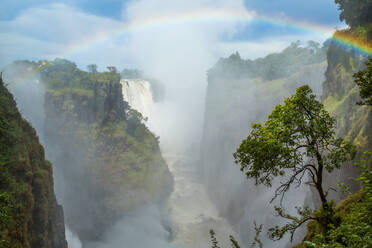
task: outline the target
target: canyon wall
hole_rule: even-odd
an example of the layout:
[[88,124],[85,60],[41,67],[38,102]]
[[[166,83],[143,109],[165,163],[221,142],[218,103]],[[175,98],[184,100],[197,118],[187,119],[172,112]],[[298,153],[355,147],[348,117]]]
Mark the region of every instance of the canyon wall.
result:
[[21,115],[18,110],[14,99],[5,86],[0,77],[0,199],[0,218],[1,223],[0,230],[0,247],[25,248],[67,248],[67,243],[65,237],[64,214],[61,206],[57,203],[54,191],[54,187],[51,163],[45,159],[45,154],[44,149],[41,145],[35,130]]
[[[324,80],[324,73],[327,66],[325,59],[325,48],[299,47],[297,43],[293,44],[281,53],[268,56],[254,61],[241,59],[238,53],[233,54],[228,58],[220,60],[208,73],[208,82],[204,120],[204,128],[201,149],[201,168],[202,180],[206,183],[210,196],[217,206],[221,215],[227,218],[241,236],[246,246],[253,237],[253,221],[264,224],[264,228],[279,224],[281,220],[273,215],[273,204],[269,204],[273,194],[273,188],[256,187],[253,180],[248,180],[234,163],[232,154],[241,142],[249,133],[252,123],[263,122],[276,104],[281,103],[284,98],[294,93],[297,87],[308,84],[319,97],[322,89],[321,85]],[[291,192],[286,199],[288,211],[292,211],[294,206],[303,205],[307,191],[306,188]],[[283,240],[275,244],[268,240],[266,235],[261,235],[266,247],[285,247],[287,240]]]

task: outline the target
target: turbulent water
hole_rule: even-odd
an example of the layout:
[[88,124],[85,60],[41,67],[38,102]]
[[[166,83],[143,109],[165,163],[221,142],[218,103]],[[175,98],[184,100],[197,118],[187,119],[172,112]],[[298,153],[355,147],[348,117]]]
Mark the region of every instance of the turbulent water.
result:
[[167,209],[174,243],[182,247],[192,247],[205,248],[210,247],[209,238],[209,231],[212,227],[217,234],[220,244],[225,247],[228,247],[227,241],[230,234],[236,236],[232,228],[227,221],[219,216],[217,209],[210,199],[204,185],[200,183],[198,179],[197,170],[195,162],[186,155],[180,154],[163,154],[173,175],[175,184],[174,189],[167,203]]
[[130,107],[136,110],[141,113],[145,117],[149,117],[154,103],[153,98],[151,91],[150,83],[148,81],[141,79],[122,79],[120,82],[122,86],[123,97],[125,101],[129,103]]

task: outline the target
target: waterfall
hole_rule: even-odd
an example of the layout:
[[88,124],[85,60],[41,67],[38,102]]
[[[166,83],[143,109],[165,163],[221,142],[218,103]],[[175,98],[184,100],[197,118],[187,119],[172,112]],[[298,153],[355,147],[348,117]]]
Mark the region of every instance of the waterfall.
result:
[[136,110],[141,113],[145,117],[150,117],[152,111],[153,103],[154,105],[151,89],[150,83],[148,81],[141,79],[122,79],[120,82],[122,86],[123,99],[128,103],[130,107]]

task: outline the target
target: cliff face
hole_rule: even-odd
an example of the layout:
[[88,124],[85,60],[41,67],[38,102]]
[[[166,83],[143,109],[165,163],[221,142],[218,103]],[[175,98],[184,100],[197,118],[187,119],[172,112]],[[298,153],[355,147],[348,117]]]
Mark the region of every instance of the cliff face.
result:
[[[341,182],[345,183],[355,193],[361,185],[354,180],[361,174],[354,164],[354,163],[360,160],[360,156],[363,152],[372,150],[372,110],[371,106],[362,106],[355,104],[360,100],[359,89],[354,81],[353,74],[359,70],[364,69],[364,65],[367,58],[364,54],[360,54],[337,43],[333,42],[329,47],[327,55],[328,66],[325,75],[326,79],[323,84],[323,91],[322,100],[326,108],[337,121],[336,135],[343,137],[353,142],[357,147],[358,152],[356,160],[351,163],[345,164],[340,170],[336,170],[330,175],[326,175],[324,179],[326,187],[330,187],[337,188],[337,184]],[[348,196],[330,191],[330,196],[338,202],[335,208],[336,215],[340,216],[340,225],[330,231],[331,235],[329,240],[321,240],[315,236],[321,232],[315,222],[310,222],[304,240],[315,242],[319,246],[329,247],[336,245],[340,245],[340,239],[344,247],[361,247],[369,244],[367,231],[370,230],[371,217],[371,208],[366,206],[371,204],[371,185],[369,181],[370,171],[366,170],[362,180],[364,187],[356,193]],[[351,35],[350,30],[337,31]],[[318,198],[313,196],[312,202],[319,202]],[[295,248],[305,247],[301,242]],[[358,41],[358,37],[354,37],[354,41]],[[340,200],[346,196],[346,199]]]
[[52,168],[50,163],[45,159],[44,150],[40,144],[35,131],[27,121],[23,119],[16,106],[16,103],[13,98],[4,85],[2,79],[0,79],[0,193],[1,197],[0,206],[1,213],[0,242],[0,247],[29,248],[67,248],[67,243],[65,239],[65,233],[62,207],[57,204],[53,188]]
[[88,73],[80,71],[73,63],[66,61],[53,61],[41,73],[42,80],[46,86],[45,107],[46,114],[45,129],[45,138],[51,159],[56,165],[56,172],[57,194],[61,199],[65,209],[67,225],[77,234],[84,244],[93,241],[101,240],[104,233],[118,221],[131,211],[146,204],[161,202],[172,189],[172,178],[167,166],[161,155],[157,138],[147,129],[140,114],[130,108],[123,100],[119,74],[113,72],[99,73]]
[[[334,42],[329,48],[327,56],[328,66],[325,74],[326,79],[323,85],[323,91],[322,100],[326,108],[337,121],[337,127],[336,134],[353,142],[357,147],[359,154],[367,150],[372,150],[372,108],[368,106],[362,106],[355,104],[360,100],[358,87],[354,81],[353,74],[358,71],[364,68],[366,57],[343,47]],[[340,170],[335,171],[332,175],[327,178],[327,183],[333,186],[340,182],[345,182],[355,191],[357,187],[354,179],[359,173],[351,163],[346,165]],[[338,196],[337,200],[341,199]]]
[[[208,73],[208,82],[201,153],[201,163],[203,178],[212,199],[216,204],[220,213],[228,219],[239,233],[244,233],[241,238],[251,239],[254,234],[249,232],[252,228],[253,219],[269,227],[277,221],[275,217],[266,213],[272,213],[272,207],[269,203],[273,195],[272,190],[262,187],[256,187],[253,181],[247,180],[233,161],[232,154],[241,142],[249,134],[251,123],[263,122],[276,104],[281,103],[284,98],[294,93],[296,88],[305,84],[309,84],[317,95],[321,95],[321,84],[324,79],[324,73],[327,65],[324,61],[326,54],[318,50],[318,59],[314,59],[316,52],[312,53],[308,50],[304,51],[295,46],[280,54],[255,61],[242,60],[236,53],[229,58],[220,60]],[[258,73],[249,74],[255,67],[259,65],[266,69]],[[305,194],[301,194],[297,199],[287,199],[291,202],[295,200],[301,203]],[[299,65],[294,63],[301,58],[309,63]],[[274,247],[285,246],[285,242]],[[270,244],[269,240],[265,240],[265,244]],[[298,197],[295,191],[292,195]]]

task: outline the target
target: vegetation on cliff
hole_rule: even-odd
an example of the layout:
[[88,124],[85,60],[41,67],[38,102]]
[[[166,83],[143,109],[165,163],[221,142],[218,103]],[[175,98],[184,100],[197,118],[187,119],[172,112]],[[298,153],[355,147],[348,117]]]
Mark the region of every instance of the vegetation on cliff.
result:
[[268,187],[272,187],[272,181],[277,177],[281,177],[281,181],[275,190],[272,201],[277,197],[281,198],[281,204],[286,193],[293,187],[298,187],[305,182],[304,176],[308,176],[309,182],[305,183],[315,188],[322,204],[321,214],[315,213],[307,206],[301,207],[296,207],[299,217],[287,214],[281,205],[274,208],[278,215],[288,220],[287,224],[282,227],[277,226],[269,229],[269,237],[275,240],[280,239],[287,233],[291,233],[291,241],[296,230],[309,220],[315,220],[321,227],[323,233],[327,233],[331,225],[335,225],[337,221],[334,217],[333,203],[327,200],[328,190],[324,188],[323,178],[326,171],[330,173],[334,170],[340,168],[343,162],[352,160],[356,151],[351,143],[335,137],[335,119],[330,116],[308,86],[303,86],[297,89],[296,94],[291,96],[284,100],[284,104],[277,105],[264,124],[252,124],[252,129],[249,136],[244,139],[234,155],[236,163],[240,164],[241,170],[249,178],[254,178],[257,184],[263,184]]
[[[326,108],[339,120],[340,124],[336,130],[339,136],[344,136],[358,147],[359,161],[357,167],[348,165],[338,176],[333,174],[326,177],[328,184],[334,184],[341,183],[350,192],[355,192],[359,187],[359,183],[362,183],[362,187],[358,192],[351,195],[337,204],[335,208],[335,215],[339,220],[338,225],[333,225],[327,233],[322,233],[319,227],[316,223],[309,223],[308,228],[308,232],[304,238],[304,242],[296,247],[328,248],[333,247],[370,247],[372,244],[372,210],[371,181],[372,163],[371,156],[361,155],[364,151],[372,150],[372,111],[370,106],[361,106],[356,104],[361,101],[361,96],[368,99],[358,87],[354,80],[358,82],[358,78],[364,80],[363,76],[368,71],[368,67],[364,69],[365,57],[355,55],[352,51],[343,49],[335,44],[330,46],[328,53],[329,65],[326,75],[326,80],[324,84],[324,93],[323,97]],[[358,179],[353,183],[355,177]],[[344,183],[350,186],[350,190],[346,185]]]
[[361,169],[361,175],[356,178],[356,180],[362,183],[362,188],[358,193],[351,194],[349,189],[345,188],[350,195],[335,206],[335,216],[340,220],[336,225],[332,225],[330,229],[326,234],[322,233],[319,225],[315,222],[310,222],[308,226],[308,231],[304,239],[305,241],[294,248],[300,248],[304,247],[309,248],[339,248],[348,247],[355,248],[372,246],[372,162],[372,157],[370,152],[366,152],[362,157],[362,160],[356,164],[359,169]]
[[363,100],[357,103],[360,105],[368,105],[372,106],[372,58],[368,58],[370,59],[366,62],[366,67],[365,69],[358,72],[353,75],[356,84],[359,86],[360,90],[360,96]]
[[[260,59],[252,60],[252,65],[263,68],[271,67],[265,63],[279,65],[272,68],[272,72],[276,75],[273,80],[266,78],[264,70],[258,71],[244,66],[246,60],[233,55],[228,58],[222,59],[208,72],[208,83],[205,110],[201,157],[201,168],[209,195],[216,205],[221,215],[228,219],[237,232],[247,234],[240,237],[244,246],[249,246],[252,238],[255,234],[252,228],[252,215],[260,224],[264,224],[263,231],[264,233],[269,225],[279,224],[279,220],[266,212],[272,212],[272,208],[268,203],[271,199],[272,194],[266,194],[267,190],[262,187],[254,187],[254,180],[245,180],[237,170],[231,155],[251,130],[250,124],[256,122],[263,122],[274,106],[282,102],[284,98],[294,93],[296,88],[306,83],[312,88],[317,95],[321,94],[321,83],[324,79],[324,73],[327,65],[325,61],[326,55],[326,50],[315,43],[304,47],[298,43],[294,43],[279,53]],[[270,242],[265,234],[262,241],[266,243]],[[253,203],[250,199],[256,199]]]
[[37,62],[21,61],[15,63],[19,65],[23,64],[23,71],[17,74],[25,74],[24,79],[29,74],[38,74],[40,82],[45,87],[45,99],[44,103],[45,117],[42,130],[48,156],[55,166],[56,190],[64,206],[66,222],[70,229],[77,234],[84,245],[89,242],[102,240],[104,233],[118,221],[137,208],[146,204],[158,204],[172,189],[172,177],[164,160],[161,155],[157,137],[149,131],[141,114],[131,108],[123,99],[119,73],[113,69],[107,72],[97,72],[94,66],[87,72],[79,69],[75,63],[62,59],[56,59],[52,61],[41,61]]
[[[354,74],[358,76],[358,71],[366,69],[365,64],[367,60],[367,54],[361,52],[353,47],[347,46],[336,41],[330,43],[327,53],[328,66],[325,74],[326,78],[323,87],[322,101],[331,115],[337,119],[338,125],[336,129],[337,136],[345,138],[357,146],[358,153],[358,157],[365,151],[372,150],[372,109],[368,106],[362,106],[355,104],[361,101],[360,93],[364,94],[363,92],[355,81]],[[372,43],[367,37],[366,24],[361,24],[357,25],[352,25],[349,29],[337,31],[334,35],[335,39],[341,38],[359,47],[368,48],[372,48]],[[355,167],[350,164],[340,173],[336,173],[328,178],[330,185],[335,186],[340,182],[344,182],[355,192],[358,188],[358,184],[354,182],[353,178],[357,177],[359,172]],[[345,6],[356,8],[362,8],[357,4],[362,1],[357,1],[356,3],[344,5],[344,11],[348,11]]]
[[[372,203],[371,189],[372,165],[371,154],[366,151],[372,151],[372,108],[368,105],[370,94],[371,79],[370,64],[365,53],[360,53],[337,42],[333,42],[330,46],[327,54],[328,66],[326,74],[326,80],[323,85],[323,94],[322,98],[325,106],[340,123],[336,131],[338,136],[343,136],[357,146],[359,155],[357,167],[349,166],[339,175],[331,175],[326,178],[334,184],[342,182],[343,187],[350,190],[344,183],[345,182],[352,186],[351,191],[355,192],[358,187],[357,183],[352,184],[353,178],[362,183],[362,188],[356,193],[337,203],[335,215],[341,220],[325,234],[320,231],[317,223],[309,223],[308,232],[302,244],[296,247],[312,247],[316,248],[325,247],[372,247],[372,241]],[[334,36],[356,45],[370,52],[372,47],[371,38],[371,14],[372,2],[367,0],[353,1],[335,0],[341,10],[340,19],[345,21],[350,27],[349,29],[337,31]],[[368,106],[363,106],[357,105],[358,102]]]
[[[363,0],[357,1],[337,0],[339,7],[342,11],[341,20],[346,20],[350,28],[338,31],[334,34],[334,38],[327,42],[327,69],[325,73],[326,80],[323,84],[322,101],[326,110],[336,119],[335,136],[343,138],[357,146],[358,155],[356,161],[360,161],[362,152],[372,149],[372,108],[368,106],[370,79],[368,57],[368,51],[372,51],[370,12],[372,2]],[[333,221],[330,222],[326,231],[323,224],[315,222],[310,222],[305,239],[307,241],[298,246],[317,247],[371,247],[371,199],[368,191],[371,175],[370,161],[369,165],[362,168],[362,176],[359,176],[361,169],[354,166],[350,163],[346,163],[341,170],[325,174],[323,180],[323,188],[339,189],[336,184],[344,182],[343,187],[350,188],[351,192],[358,192],[338,204],[333,209]],[[227,59],[219,61],[219,65],[227,68],[226,74],[231,80],[234,88],[238,77],[235,75],[244,75],[239,68],[244,68],[242,60],[236,54]],[[218,82],[218,77],[224,77],[224,73],[216,74],[213,67],[208,78]],[[338,200],[342,197],[338,189],[338,193],[328,191],[329,198]],[[324,216],[324,207],[312,213],[314,217]],[[255,171],[257,178],[266,177],[265,171]],[[353,181],[357,176],[364,187],[359,191],[359,185]],[[319,206],[319,200],[314,198],[315,206]],[[293,221],[301,221],[302,219],[296,216]],[[280,234],[281,229],[273,230]],[[356,105],[360,102],[367,106]],[[299,214],[307,213],[301,210]],[[230,71],[235,76],[230,76]],[[277,94],[281,94],[278,89]]]
[[295,42],[279,53],[273,53],[263,58],[259,58],[255,60],[242,60],[238,52],[233,54],[229,57],[220,59],[216,65],[211,69],[209,70],[208,75],[211,79],[220,77],[232,79],[247,78],[261,78],[265,81],[273,80],[290,76],[301,70],[304,66],[321,63],[325,60],[327,46],[320,47],[320,44],[310,40],[306,46],[301,46],[301,42]]
[[67,248],[67,243],[64,235],[64,226],[62,208],[57,204],[53,188],[52,168],[50,163],[45,159],[44,150],[40,144],[35,131],[27,121],[22,118],[16,106],[16,102],[6,88],[0,77],[0,222],[0,247],[25,248]]
[[372,2],[369,0],[353,0],[355,1],[347,0],[335,0],[336,5],[337,4],[340,11],[340,20],[346,22],[353,30],[357,29],[361,27],[365,29],[368,34],[368,38],[372,38],[372,15],[371,17],[372,9]]

